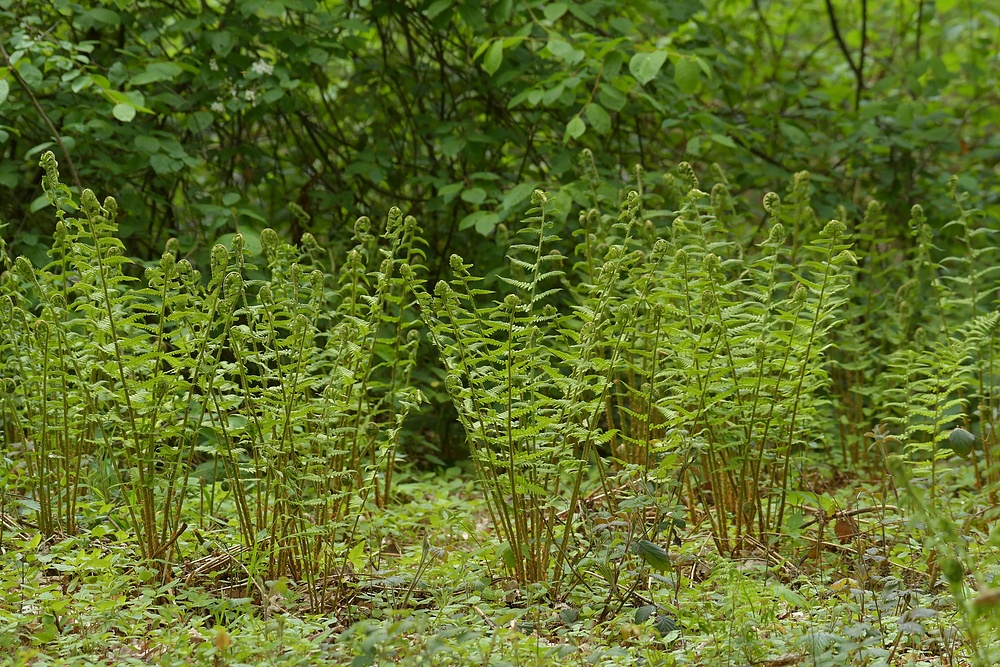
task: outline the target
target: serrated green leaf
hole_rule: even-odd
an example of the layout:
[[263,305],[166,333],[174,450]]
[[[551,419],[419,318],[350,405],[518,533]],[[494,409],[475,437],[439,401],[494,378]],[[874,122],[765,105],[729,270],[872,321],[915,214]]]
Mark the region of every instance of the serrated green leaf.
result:
[[645,605],[640,607],[636,608],[634,618],[636,624],[641,624],[646,622],[652,615],[657,608],[653,605]]
[[674,80],[680,91],[686,94],[693,94],[698,88],[700,81],[700,68],[695,59],[688,57],[682,57],[675,62],[674,67]]
[[491,44],[487,50],[483,60],[483,69],[492,76],[499,68],[502,62],[503,56],[503,41],[498,39]]
[[573,608],[561,610],[559,613],[560,618],[566,625],[570,625],[576,622],[579,618],[579,611]]
[[644,85],[650,82],[656,77],[666,61],[667,55],[665,51],[638,52],[630,59],[629,66],[630,72],[635,79]]
[[675,620],[671,617],[665,614],[657,617],[655,625],[656,630],[662,635],[666,635],[677,630],[677,626]]
[[666,571],[672,568],[666,549],[648,540],[641,539],[636,542],[635,549],[639,556],[652,568],[659,571]]

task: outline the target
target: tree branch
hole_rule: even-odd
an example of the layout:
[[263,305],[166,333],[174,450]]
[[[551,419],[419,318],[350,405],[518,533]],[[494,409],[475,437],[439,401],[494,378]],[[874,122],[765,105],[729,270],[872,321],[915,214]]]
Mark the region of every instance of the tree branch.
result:
[[861,42],[858,65],[856,72],[855,112],[859,109],[861,99],[864,86],[864,75],[865,55],[867,44],[868,4],[868,0],[861,0],[862,13]]
[[825,4],[830,24],[836,41],[840,49],[848,63],[856,78],[860,78],[858,66],[854,63],[853,59],[840,31],[839,24],[836,17],[835,11],[832,4],[832,0],[825,0]]
[[0,55],[15,80],[28,96],[37,111],[47,125],[65,157],[72,179],[80,194],[84,190],[74,164],[59,132],[41,106],[27,82],[23,79],[10,61],[9,56],[2,43],[0,43]]

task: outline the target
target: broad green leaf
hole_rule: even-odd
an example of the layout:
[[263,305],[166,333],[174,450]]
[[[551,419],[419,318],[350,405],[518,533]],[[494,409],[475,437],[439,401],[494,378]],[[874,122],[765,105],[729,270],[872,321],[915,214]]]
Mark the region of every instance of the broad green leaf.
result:
[[487,215],[478,219],[475,225],[475,230],[482,235],[486,236],[492,233],[499,221],[499,219],[497,215],[493,213],[488,213]]
[[693,94],[698,88],[700,81],[700,68],[695,59],[690,57],[683,57],[674,62],[674,80],[680,91],[686,94]]
[[29,212],[34,213],[50,205],[47,195],[43,194],[33,200],[29,206]]
[[423,14],[429,18],[432,19],[452,6],[452,0],[437,0],[423,10]]
[[446,203],[450,203],[464,188],[464,184],[460,182],[453,183],[443,186],[438,189],[438,195],[442,197]]
[[99,23],[115,26],[119,25],[121,21],[120,16],[115,12],[103,7],[95,7],[86,12],[86,16]]
[[161,153],[157,153],[150,157],[150,165],[157,174],[163,174],[175,172],[181,163],[176,161]]
[[205,131],[213,122],[213,115],[206,111],[198,111],[187,117],[187,128],[195,132]]
[[158,152],[160,145],[159,140],[153,137],[142,135],[135,138],[134,143],[137,148],[145,153],[152,154]]
[[591,27],[595,27],[596,23],[594,15],[587,10],[595,3],[574,2],[568,3],[568,10],[576,18],[585,24]]
[[9,86],[8,82],[4,79],[0,79],[0,106],[6,101],[9,93]]
[[141,110],[147,112],[151,111],[145,107],[145,100],[144,96],[140,91],[134,90],[130,90],[125,93],[127,100],[138,110]]
[[612,85],[607,83],[603,83],[599,86],[598,95],[598,99],[603,106],[614,111],[619,112],[624,108],[627,102],[626,95]]
[[640,539],[635,544],[635,552],[652,568],[659,571],[666,571],[672,568],[666,549],[648,540]]
[[536,182],[525,182],[517,185],[510,189],[503,197],[501,205],[501,209],[505,211],[510,211],[523,202],[528,198],[537,186]]
[[136,108],[130,103],[119,103],[114,106],[112,110],[114,117],[123,122],[131,122],[134,118],[136,114]]
[[809,144],[809,137],[805,132],[795,125],[789,122],[779,121],[779,131],[794,144],[801,146],[805,146]]
[[737,144],[728,136],[718,133],[712,133],[708,135],[711,140],[721,145],[725,146],[729,148],[738,148]]
[[636,624],[640,624],[644,623],[651,618],[656,609],[655,605],[645,605],[640,607],[636,608],[634,618]]
[[483,188],[477,187],[466,189],[461,193],[461,199],[469,203],[476,205],[480,204],[486,199],[487,195],[486,191]]
[[[561,82],[552,88],[545,91],[541,96],[541,101],[546,106],[551,105],[561,98],[566,90],[565,82]],[[529,94],[529,103],[532,99]]]
[[534,90],[529,88],[523,90],[510,99],[507,104],[507,109],[513,109],[526,100],[533,91]]
[[963,428],[959,427],[952,430],[949,435],[948,442],[949,446],[955,454],[964,457],[968,457],[973,448],[975,441],[975,436],[970,432]]
[[440,149],[442,154],[450,158],[454,158],[463,150],[466,145],[466,141],[462,136],[450,135],[443,138],[440,142]]
[[666,635],[677,630],[676,621],[671,617],[665,614],[664,614],[657,617],[655,625],[656,630],[662,635]]
[[464,217],[459,223],[459,229],[463,230],[471,227],[475,227],[477,231],[484,235],[489,233],[499,221],[497,214],[489,211],[476,211]]
[[630,59],[629,66],[630,72],[635,79],[644,85],[653,80],[657,75],[666,61],[667,57],[667,53],[663,51],[656,51],[652,52],[643,52],[637,53]]
[[366,564],[366,560],[364,556],[365,541],[359,541],[350,551],[348,555],[348,559],[356,571],[362,571]]
[[260,98],[264,103],[273,103],[285,96],[285,91],[280,87],[274,87],[267,90]]
[[131,100],[123,93],[110,88],[106,88],[102,90],[106,96],[107,95],[110,100],[116,104],[131,104]]
[[571,65],[575,65],[584,58],[585,52],[575,48],[556,34],[552,34],[547,44],[547,49],[557,58]]
[[487,50],[483,62],[483,69],[492,76],[498,69],[502,63],[503,55],[503,40],[494,40]]
[[629,35],[633,31],[635,27],[632,21],[624,17],[614,17],[609,19],[608,23],[611,28],[621,35]]
[[543,11],[545,18],[550,21],[556,21],[564,15],[568,10],[567,4],[562,2],[557,2],[546,5]]
[[566,126],[566,135],[575,139],[583,135],[586,130],[586,126],[582,118],[576,115]]
[[578,610],[571,608],[567,609],[564,609],[559,612],[560,619],[562,620],[564,624],[569,625],[573,624],[578,620],[580,615]]
[[29,158],[35,155],[40,153],[45,150],[50,148],[56,144],[52,141],[46,141],[34,146],[28,150],[25,154],[25,158]]
[[222,198],[222,204],[225,206],[232,206],[241,200],[241,196],[239,193],[232,192],[225,194]]
[[211,37],[211,42],[213,50],[218,56],[224,56],[228,54],[235,44],[235,40],[231,33],[224,31],[214,33]]
[[145,71],[132,78],[131,82],[135,85],[141,85],[161,81],[171,81],[184,71],[178,64],[167,62],[155,62],[147,65]]
[[457,7],[457,11],[463,22],[474,31],[482,30],[485,26],[485,15],[483,6],[479,3],[462,3]]
[[29,61],[23,60],[17,67],[18,72],[23,80],[30,88],[35,89],[42,83],[43,77],[42,72]]
[[897,122],[901,127],[908,128],[913,125],[914,117],[914,105],[908,102],[900,103],[895,112],[895,117]]
[[236,209],[237,214],[242,215],[266,224],[268,220],[258,208],[244,208],[246,207]]
[[803,608],[808,606],[808,601],[799,593],[781,584],[775,584],[771,586],[771,593],[787,602],[793,606]]
[[94,80],[91,76],[85,75],[81,75],[72,80],[71,89],[74,93],[78,93],[83,90],[90,87],[94,84]]
[[598,133],[603,135],[610,132],[612,125],[612,121],[610,115],[599,103],[593,102],[587,106],[585,113],[587,118],[591,125]]

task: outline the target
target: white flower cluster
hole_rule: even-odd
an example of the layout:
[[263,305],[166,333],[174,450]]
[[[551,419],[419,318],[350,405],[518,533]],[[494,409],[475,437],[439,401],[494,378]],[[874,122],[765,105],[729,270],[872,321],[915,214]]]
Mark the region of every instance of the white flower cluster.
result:
[[225,113],[225,107],[221,101],[217,101],[212,103],[210,107],[213,112],[220,113]]
[[218,65],[215,59],[213,57],[209,62],[209,67],[211,71],[218,71],[219,69]]
[[244,90],[244,96],[245,100],[251,103],[255,101],[256,95],[255,91],[251,89]]
[[274,69],[273,65],[261,59],[254,62],[251,68],[252,71],[260,75],[268,75],[272,74]]

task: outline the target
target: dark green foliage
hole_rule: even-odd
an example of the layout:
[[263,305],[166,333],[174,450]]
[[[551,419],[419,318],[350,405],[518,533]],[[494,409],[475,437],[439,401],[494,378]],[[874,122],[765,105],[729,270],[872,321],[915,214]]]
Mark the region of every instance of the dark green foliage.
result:
[[[240,230],[251,247],[268,224],[296,241],[307,230],[338,247],[349,245],[350,223],[361,212],[379,218],[396,203],[425,223],[432,276],[442,277],[452,251],[495,269],[502,257],[484,236],[516,220],[535,187],[548,191],[561,217],[588,201],[588,183],[572,174],[579,149],[593,148],[596,169],[616,191],[620,173],[641,162],[657,181],[666,164],[687,160],[706,172],[713,162],[724,167],[731,192],[774,190],[802,168],[814,174],[821,218],[860,219],[873,196],[887,203],[879,239],[907,243],[906,214],[916,201],[934,201],[947,192],[948,174],[959,173],[962,189],[983,192],[983,209],[995,210],[998,193],[988,184],[997,158],[993,90],[996,10],[988,3],[920,2],[787,5],[690,0],[670,3],[458,1],[279,2],[240,0],[224,4],[138,2],[122,5],[52,7],[32,2],[0,3],[5,57],[0,62],[0,199],[18,251],[41,264],[52,222],[36,189],[38,153],[52,148],[67,169],[77,197],[85,184],[115,194],[124,212],[118,230],[130,254],[153,258],[172,234],[205,263],[213,243]],[[934,207],[931,222],[937,228],[949,215]]]

